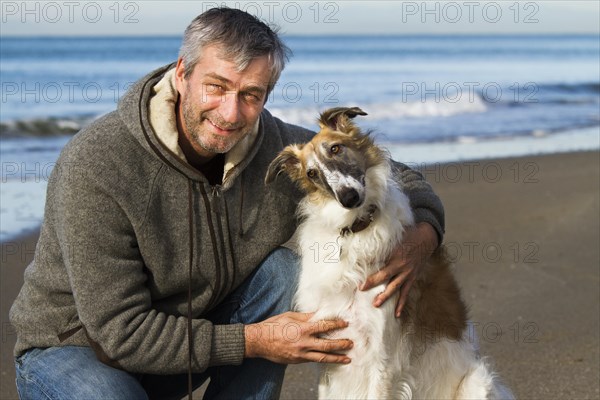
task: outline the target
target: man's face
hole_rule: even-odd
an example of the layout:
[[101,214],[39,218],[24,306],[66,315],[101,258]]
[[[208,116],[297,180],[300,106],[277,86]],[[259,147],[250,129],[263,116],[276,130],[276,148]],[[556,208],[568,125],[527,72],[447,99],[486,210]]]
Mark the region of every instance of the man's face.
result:
[[184,134],[201,157],[209,159],[218,153],[226,153],[247,134],[252,131],[263,109],[267,94],[267,88],[271,73],[267,56],[255,58],[243,71],[238,71],[234,63],[220,58],[218,45],[204,47],[202,54],[191,75],[186,79],[184,75],[184,65],[180,58],[176,70],[176,84],[180,97],[180,124]]

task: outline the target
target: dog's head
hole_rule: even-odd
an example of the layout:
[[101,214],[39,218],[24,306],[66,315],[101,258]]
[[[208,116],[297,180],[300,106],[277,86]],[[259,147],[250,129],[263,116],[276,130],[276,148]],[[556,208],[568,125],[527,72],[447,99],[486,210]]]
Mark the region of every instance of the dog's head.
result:
[[362,133],[352,120],[356,115],[368,115],[358,107],[346,108],[339,107],[327,110],[320,115],[319,124],[321,128],[309,143],[290,145],[283,149],[270,165],[265,180],[266,184],[272,182],[281,172],[285,172],[294,181],[309,195],[334,198],[344,207],[349,209],[361,206],[365,198],[365,174],[369,168],[381,162],[383,157],[381,150],[374,144],[368,133]]

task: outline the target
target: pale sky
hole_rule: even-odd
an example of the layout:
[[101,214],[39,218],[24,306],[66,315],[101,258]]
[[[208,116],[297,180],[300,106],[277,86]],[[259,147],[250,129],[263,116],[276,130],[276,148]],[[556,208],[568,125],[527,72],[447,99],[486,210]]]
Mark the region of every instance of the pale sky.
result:
[[589,33],[600,34],[600,2],[596,0],[572,1],[549,0],[545,1],[469,1],[313,1],[85,1],[3,1],[1,3],[1,35],[36,35],[181,35],[186,26],[196,15],[209,8],[222,5],[241,9],[280,26],[283,34],[300,35],[329,34],[479,34],[504,34]]

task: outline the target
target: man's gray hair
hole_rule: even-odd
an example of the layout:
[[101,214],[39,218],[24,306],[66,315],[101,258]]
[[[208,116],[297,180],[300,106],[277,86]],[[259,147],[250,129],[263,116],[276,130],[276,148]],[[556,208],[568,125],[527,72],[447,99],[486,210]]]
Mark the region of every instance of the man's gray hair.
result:
[[271,78],[268,84],[268,92],[270,93],[280,76],[292,51],[281,41],[277,34],[278,27],[271,27],[250,14],[240,10],[223,7],[210,9],[196,17],[185,30],[179,57],[183,59],[184,67],[184,74],[186,78],[192,73],[202,53],[202,49],[208,45],[216,44],[222,47],[221,57],[236,64],[240,71],[244,70],[254,58],[267,55],[271,66]]

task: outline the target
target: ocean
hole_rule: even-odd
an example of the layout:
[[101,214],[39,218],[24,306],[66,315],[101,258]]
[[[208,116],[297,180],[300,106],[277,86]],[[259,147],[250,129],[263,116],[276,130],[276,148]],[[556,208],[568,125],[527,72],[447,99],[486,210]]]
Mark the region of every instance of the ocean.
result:
[[[266,105],[273,114],[288,122],[316,129],[317,114],[326,108],[340,106],[359,106],[370,115],[356,120],[361,126],[372,131],[378,141],[389,148],[394,158],[411,164],[444,162],[491,157],[596,149],[600,148],[600,40],[597,35],[501,36],[291,36],[283,38],[294,53]],[[28,38],[2,37],[0,49],[1,93],[0,127],[2,172],[0,241],[5,241],[26,230],[36,228],[42,220],[46,183],[54,162],[70,134],[99,116],[114,109],[119,99],[131,84],[153,69],[176,60],[181,37],[100,37]]]

